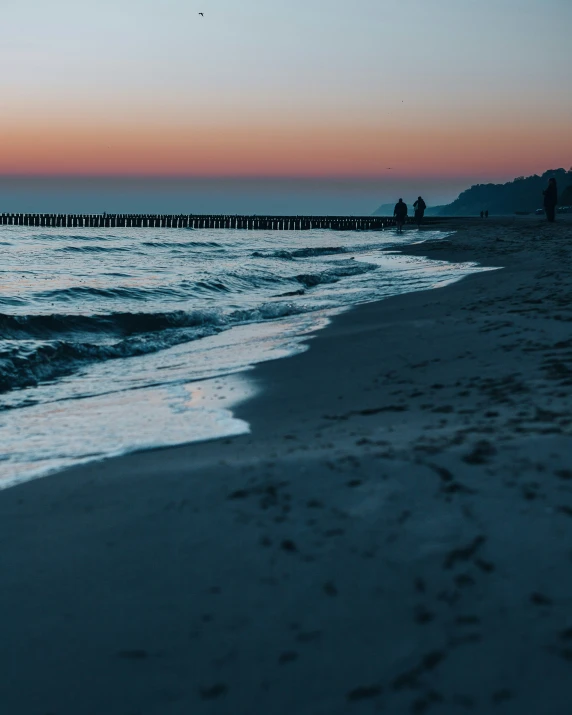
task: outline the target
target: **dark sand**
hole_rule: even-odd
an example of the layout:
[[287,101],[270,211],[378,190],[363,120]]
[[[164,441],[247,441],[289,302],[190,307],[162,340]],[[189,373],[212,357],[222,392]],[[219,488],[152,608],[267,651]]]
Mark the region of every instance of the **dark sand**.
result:
[[252,374],[262,389],[259,397],[242,405],[237,414],[251,423],[253,434],[221,441],[132,455],[71,470],[0,492],[1,591],[0,714],[8,715],[336,715],[340,713],[570,715],[572,707],[572,222],[551,226],[532,219],[493,221],[462,226],[450,242],[411,248],[429,256],[504,266],[503,270],[473,276],[446,288],[403,296],[353,309],[313,338],[307,353],[258,366]]

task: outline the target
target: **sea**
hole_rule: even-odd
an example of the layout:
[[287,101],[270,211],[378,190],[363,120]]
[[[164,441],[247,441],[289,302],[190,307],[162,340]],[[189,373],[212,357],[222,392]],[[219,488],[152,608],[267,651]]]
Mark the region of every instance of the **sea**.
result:
[[412,230],[399,235],[393,230],[375,232],[214,230],[210,229],[68,229],[0,225],[0,489],[74,465],[134,451],[248,433],[250,425],[234,416],[236,406],[256,393],[250,373],[257,363],[286,357],[310,348],[311,338],[337,314],[358,305],[406,292],[441,287],[481,268],[474,264],[455,264],[399,254],[399,245],[446,238],[446,232]]

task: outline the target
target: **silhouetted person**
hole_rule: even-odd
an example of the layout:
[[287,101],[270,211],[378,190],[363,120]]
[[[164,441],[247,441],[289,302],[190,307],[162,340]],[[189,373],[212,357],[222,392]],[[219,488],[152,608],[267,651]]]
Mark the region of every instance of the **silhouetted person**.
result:
[[396,224],[398,232],[402,232],[402,228],[408,213],[407,205],[404,203],[401,197],[398,202],[394,208],[394,216],[396,220]]
[[485,210],[485,218],[488,218],[489,216],[489,211],[487,210]]
[[556,207],[558,199],[557,186],[555,178],[550,178],[547,189],[543,192],[544,198],[544,206],[548,222],[554,222],[555,220]]
[[484,212],[482,209],[480,212],[480,218],[483,219],[484,217]]
[[415,217],[418,227],[420,227],[423,219],[426,208],[426,204],[420,195],[417,200],[414,202],[413,206],[415,210]]

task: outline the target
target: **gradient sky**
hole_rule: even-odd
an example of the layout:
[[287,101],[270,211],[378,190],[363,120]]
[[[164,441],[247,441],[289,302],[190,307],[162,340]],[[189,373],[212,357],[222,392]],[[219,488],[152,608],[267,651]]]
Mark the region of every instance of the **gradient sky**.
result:
[[571,0],[351,0],[290,0],[287,4],[250,0],[3,0],[0,95],[0,175],[106,175],[205,177],[347,177],[370,179],[386,177],[390,166],[396,180],[414,177],[501,180],[572,164]]

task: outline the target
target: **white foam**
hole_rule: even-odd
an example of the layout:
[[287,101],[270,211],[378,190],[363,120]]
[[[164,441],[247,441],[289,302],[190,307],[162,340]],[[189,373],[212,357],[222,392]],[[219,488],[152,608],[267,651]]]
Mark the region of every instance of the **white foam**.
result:
[[3,459],[0,463],[0,489],[77,464],[155,447],[171,446],[248,433],[249,424],[232,416],[232,408],[254,394],[254,387],[241,373],[205,381],[157,386],[42,404],[3,414],[1,423]]
[[[330,312],[240,326],[223,333],[147,356],[98,364],[58,382],[20,391],[18,408],[0,412],[0,434],[2,442],[2,455],[0,459],[0,490],[71,466],[151,448],[172,446],[248,433],[250,429],[248,423],[235,417],[231,410],[257,392],[247,374],[255,363],[287,356],[305,350],[308,334],[329,323]],[[37,400],[36,404],[26,406],[21,404],[28,398]]]

